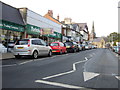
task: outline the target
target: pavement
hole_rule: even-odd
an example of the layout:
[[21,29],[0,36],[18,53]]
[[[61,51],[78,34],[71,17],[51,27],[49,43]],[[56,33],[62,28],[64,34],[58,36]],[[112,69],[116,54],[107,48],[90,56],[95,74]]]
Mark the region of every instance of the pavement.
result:
[[2,53],[1,56],[0,60],[6,60],[14,58],[14,57],[13,53],[9,52],[7,53]]

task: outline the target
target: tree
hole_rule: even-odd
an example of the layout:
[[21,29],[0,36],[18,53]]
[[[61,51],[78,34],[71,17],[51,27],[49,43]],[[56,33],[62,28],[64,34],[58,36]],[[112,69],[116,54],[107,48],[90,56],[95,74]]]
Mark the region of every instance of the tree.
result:
[[111,34],[107,36],[110,42],[120,42],[120,33],[114,32],[113,33],[109,33]]

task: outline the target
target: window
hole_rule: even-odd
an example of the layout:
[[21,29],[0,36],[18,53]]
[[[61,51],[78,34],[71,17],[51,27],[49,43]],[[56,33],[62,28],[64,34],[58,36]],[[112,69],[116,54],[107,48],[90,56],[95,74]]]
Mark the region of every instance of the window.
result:
[[37,40],[32,40],[32,44],[34,45],[38,45]]
[[41,44],[40,40],[32,40],[32,44],[35,45],[41,45]]
[[51,43],[50,46],[58,46],[58,43]]
[[46,43],[42,40],[40,40],[41,44],[41,45],[46,46]]
[[63,47],[65,45],[63,43],[59,43],[61,44],[59,45]]
[[28,45],[28,39],[24,39],[22,40],[18,40],[16,43],[16,45]]

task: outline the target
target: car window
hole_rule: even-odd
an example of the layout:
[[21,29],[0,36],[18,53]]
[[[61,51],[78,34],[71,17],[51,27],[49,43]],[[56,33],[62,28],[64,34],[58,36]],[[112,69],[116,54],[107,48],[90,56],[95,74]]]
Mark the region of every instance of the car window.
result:
[[45,43],[42,39],[41,41],[40,39],[41,45],[46,46],[46,41]]
[[78,43],[74,42],[72,43],[75,45]]
[[58,43],[51,43],[50,46],[58,46]]
[[59,43],[61,44],[59,45],[63,47],[65,45],[63,43]]
[[18,40],[15,45],[28,45],[28,39],[23,39],[25,40]]
[[68,46],[72,46],[73,45],[72,42],[66,42],[65,45]]
[[35,45],[42,45],[41,41],[39,40],[32,40],[32,44]]

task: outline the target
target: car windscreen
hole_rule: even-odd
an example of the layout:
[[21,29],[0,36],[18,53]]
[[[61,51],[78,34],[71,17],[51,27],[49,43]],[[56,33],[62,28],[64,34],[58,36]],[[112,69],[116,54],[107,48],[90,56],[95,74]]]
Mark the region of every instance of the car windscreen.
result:
[[23,39],[25,40],[18,40],[15,45],[28,45],[28,39]]
[[71,42],[66,42],[65,45],[68,46],[72,46],[74,44]]
[[51,43],[50,46],[58,46],[58,43]]

